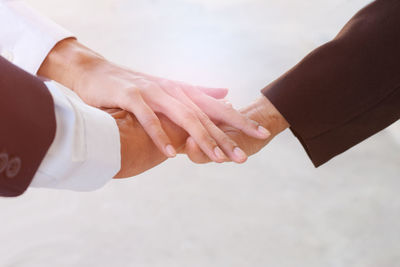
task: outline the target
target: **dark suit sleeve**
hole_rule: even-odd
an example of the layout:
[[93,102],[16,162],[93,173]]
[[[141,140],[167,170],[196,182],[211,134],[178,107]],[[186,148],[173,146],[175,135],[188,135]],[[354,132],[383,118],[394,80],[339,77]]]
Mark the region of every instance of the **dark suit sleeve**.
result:
[[400,115],[400,0],[378,0],[363,9],[350,20],[335,39],[312,52],[297,65],[281,77],[265,88],[262,92],[277,108],[290,124],[293,132],[301,142],[315,166],[319,166],[385,128],[399,119]]
[[30,184],[38,168],[53,140],[55,135],[56,125],[53,100],[45,84],[37,78],[27,73],[0,57],[0,165],[0,196],[17,196],[22,194]]

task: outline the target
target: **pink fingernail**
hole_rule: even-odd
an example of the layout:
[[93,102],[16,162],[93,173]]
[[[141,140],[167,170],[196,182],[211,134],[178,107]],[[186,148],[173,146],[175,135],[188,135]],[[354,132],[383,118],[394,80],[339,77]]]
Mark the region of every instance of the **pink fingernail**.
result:
[[238,147],[236,147],[233,152],[240,162],[245,161],[247,159],[247,155],[246,154],[243,150]]
[[167,145],[166,147],[166,151],[168,155],[168,156],[172,158],[176,156],[176,151],[172,145]]
[[266,139],[266,138],[270,137],[271,133],[265,128],[263,126],[259,125],[258,128],[258,130],[259,136]]

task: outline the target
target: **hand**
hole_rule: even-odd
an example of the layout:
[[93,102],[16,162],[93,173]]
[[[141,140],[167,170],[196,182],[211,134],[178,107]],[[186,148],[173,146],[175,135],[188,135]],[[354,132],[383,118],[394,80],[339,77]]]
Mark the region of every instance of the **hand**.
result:
[[[167,159],[165,155],[159,151],[152,140],[146,133],[144,129],[135,117],[130,113],[124,110],[118,109],[103,109],[115,119],[119,129],[121,146],[121,168],[115,178],[126,178],[135,176],[161,163]],[[182,149],[188,136],[181,128],[177,126],[164,116],[162,114],[160,118],[163,128],[171,138],[171,142],[178,150]]]
[[66,39],[57,44],[46,59],[40,69],[38,74],[54,80],[74,90],[86,103],[96,107],[115,108],[120,108],[133,113],[159,149],[168,157],[175,157],[176,151],[170,139],[162,127],[156,113],[162,113],[187,132],[203,152],[212,160],[216,162],[223,162],[229,159],[239,163],[247,160],[247,155],[239,148],[237,144],[215,125],[214,122],[230,125],[241,130],[246,134],[255,138],[264,139],[269,136],[269,132],[265,129],[241,114],[223,101],[219,101],[213,97],[222,98],[227,94],[227,89],[215,89],[193,86],[180,82],[171,81],[132,71],[112,63],[80,44],[74,39]]
[[[250,156],[260,151],[264,147],[277,135],[289,127],[289,123],[285,119],[267,98],[262,96],[250,105],[242,110],[241,112],[251,119],[259,122],[264,127],[270,130],[271,135],[268,139],[262,140],[249,137],[239,130],[227,125],[221,126],[219,127],[231,138]],[[193,162],[201,164],[210,162],[209,157],[201,151],[197,144],[189,137],[186,142],[185,148],[182,152],[187,154]]]
[[[115,178],[123,178],[135,176],[161,163],[167,159],[157,148],[138,121],[132,114],[124,110],[116,109],[103,109],[113,116],[116,121],[120,131],[121,149],[121,169]],[[247,116],[261,122],[272,131],[274,137],[289,126],[285,119],[265,97],[262,97],[246,108],[242,112]],[[187,153],[192,160],[197,163],[205,163],[211,161],[200,149],[196,144],[191,141],[186,132],[176,125],[163,115],[161,115],[160,120],[163,128],[170,137],[173,145],[182,153]],[[244,147],[247,153],[251,155],[257,152],[267,144],[272,138],[272,137],[264,141],[248,137],[239,130],[228,126],[222,126],[225,132],[233,139]]]

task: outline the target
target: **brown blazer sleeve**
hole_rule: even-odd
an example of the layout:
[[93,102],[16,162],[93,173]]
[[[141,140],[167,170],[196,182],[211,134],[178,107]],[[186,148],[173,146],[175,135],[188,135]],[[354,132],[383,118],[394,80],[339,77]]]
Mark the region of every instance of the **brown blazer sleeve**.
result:
[[400,0],[377,0],[360,11],[349,21],[335,39],[312,52],[292,69],[264,89],[263,93],[276,107],[291,125],[291,129],[301,142],[315,166],[317,167],[385,128],[399,119],[400,115]]
[[0,196],[17,196],[22,194],[27,188],[31,182],[38,168],[53,140],[55,135],[56,125],[53,100],[45,84],[37,78],[27,73],[0,57],[0,165]]

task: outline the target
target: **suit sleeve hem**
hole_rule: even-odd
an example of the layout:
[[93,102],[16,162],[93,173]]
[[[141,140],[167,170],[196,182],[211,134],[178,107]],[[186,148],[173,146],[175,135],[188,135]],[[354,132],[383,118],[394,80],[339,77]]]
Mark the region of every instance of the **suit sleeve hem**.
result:
[[[292,114],[287,110],[282,108],[282,102],[277,98],[282,97],[272,91],[274,90],[279,91],[279,88],[269,88],[261,91],[282,114],[291,126],[291,130],[302,145],[310,159],[315,167],[319,167],[326,163],[336,156],[348,150],[372,136],[378,132],[386,128],[399,119],[400,115],[398,108],[398,102],[400,98],[400,88],[397,88],[390,94],[379,102],[372,106],[366,111],[336,127],[310,138],[305,137],[301,132],[297,126],[296,115]],[[372,120],[374,123],[374,127],[369,127]],[[385,115],[385,120],[381,120],[382,115]]]
[[107,113],[99,109],[89,106],[82,102],[77,95],[68,89],[57,85],[51,82],[45,82],[54,98],[57,127],[56,137],[41,165],[31,185],[35,187],[72,190],[73,191],[93,191],[102,187],[112,179],[119,172],[121,165],[121,155],[119,129],[114,119]]

